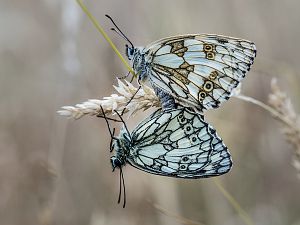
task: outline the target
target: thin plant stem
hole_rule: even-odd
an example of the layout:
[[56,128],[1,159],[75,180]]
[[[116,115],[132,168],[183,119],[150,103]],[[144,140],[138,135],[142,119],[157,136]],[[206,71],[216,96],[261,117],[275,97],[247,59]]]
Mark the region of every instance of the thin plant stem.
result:
[[197,221],[191,220],[184,217],[180,216],[175,213],[169,211],[165,209],[157,204],[152,204],[153,207],[165,215],[171,217],[175,219],[183,224],[188,225],[204,225],[204,224]]
[[76,0],[76,1],[92,22],[96,28],[102,35],[105,39],[110,45],[122,62],[126,67],[133,75],[135,78],[136,76],[136,75],[133,70],[124,58],[116,47],[114,43],[111,40],[102,27],[95,18],[89,11],[85,5],[82,1],[83,0]]
[[288,120],[281,115],[278,111],[262,102],[258,100],[248,96],[240,95],[236,95],[238,96],[234,96],[237,98],[256,105],[264,109],[270,113],[276,118],[280,120],[284,123],[290,127],[294,126],[292,125],[290,120]]
[[254,225],[254,224],[250,217],[246,212],[234,198],[222,185],[217,179],[218,178],[214,178],[213,180],[218,189],[219,189],[224,196],[238,213],[245,223],[245,224],[250,225]]

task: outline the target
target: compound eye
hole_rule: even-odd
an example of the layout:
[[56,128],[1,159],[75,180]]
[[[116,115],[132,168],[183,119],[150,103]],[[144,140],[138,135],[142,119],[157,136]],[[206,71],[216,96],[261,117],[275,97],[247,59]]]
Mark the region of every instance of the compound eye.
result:
[[129,60],[131,60],[133,58],[134,52],[134,48],[130,47],[127,45],[126,46],[126,54]]
[[130,54],[132,57],[134,53],[134,49],[132,48],[130,48]]
[[113,170],[113,172],[115,168],[119,167],[119,169],[122,165],[121,160],[114,156],[112,156],[111,159],[110,159]]
[[114,165],[117,167],[120,167],[121,165],[121,161],[119,159],[115,159],[114,161]]

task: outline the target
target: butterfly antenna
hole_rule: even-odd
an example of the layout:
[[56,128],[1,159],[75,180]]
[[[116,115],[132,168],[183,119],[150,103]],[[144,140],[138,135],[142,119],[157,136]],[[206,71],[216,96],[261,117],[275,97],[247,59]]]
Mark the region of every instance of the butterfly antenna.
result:
[[[102,106],[100,105],[101,110],[103,115],[103,117],[105,120],[111,137],[111,143],[112,145],[112,140],[116,138],[114,136],[115,128],[114,128],[112,133],[108,120],[108,118],[106,116]],[[110,151],[112,151],[111,147],[110,146]]]
[[125,184],[124,177],[121,166],[120,168],[120,172],[119,187],[119,194],[118,199],[118,203],[119,205],[121,201],[122,185],[123,187],[123,195],[124,193],[123,202],[123,208],[125,208],[126,202],[126,193]]
[[126,192],[125,185],[124,176],[122,170],[122,168],[120,168],[121,174],[120,174],[122,179],[123,187],[123,195],[124,193],[123,202],[123,208],[125,208],[126,202]]
[[118,111],[114,110],[117,115],[118,115],[124,126],[128,135],[131,136],[128,129],[126,124],[122,117],[119,113]]
[[113,30],[126,40],[130,43],[131,47],[134,48],[134,45],[132,43],[127,37],[116,24],[112,18],[108,15],[106,14],[105,16],[112,22],[115,27],[116,28],[111,28],[111,30]]
[[97,115],[97,117],[102,118],[106,119],[105,118],[108,120],[110,120],[116,122],[122,122],[122,121],[108,117],[106,117],[102,115]]
[[121,173],[122,175],[122,170],[120,166],[119,184],[119,194],[118,199],[118,203],[119,205],[121,200],[122,186],[122,181],[121,178],[122,180],[122,176]]
[[141,88],[141,86],[139,86],[137,90],[132,96],[128,102],[126,104],[124,108],[121,113],[121,116],[123,116],[127,107],[134,98],[138,92]]

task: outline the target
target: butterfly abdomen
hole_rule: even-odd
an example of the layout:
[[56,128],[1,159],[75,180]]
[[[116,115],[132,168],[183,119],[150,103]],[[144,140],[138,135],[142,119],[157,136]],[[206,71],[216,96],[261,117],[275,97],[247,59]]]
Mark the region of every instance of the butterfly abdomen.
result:
[[154,90],[160,101],[162,109],[164,110],[169,109],[175,109],[176,107],[175,101],[174,97],[160,88],[159,88],[153,84],[152,85]]

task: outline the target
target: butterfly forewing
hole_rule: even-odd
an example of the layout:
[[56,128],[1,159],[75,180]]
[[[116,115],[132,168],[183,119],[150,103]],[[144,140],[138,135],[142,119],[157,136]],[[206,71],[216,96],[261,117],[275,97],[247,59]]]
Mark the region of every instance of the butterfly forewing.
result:
[[145,48],[145,58],[150,66],[150,73],[148,77],[152,83],[175,97],[180,103],[191,105],[201,110],[206,109],[217,108],[223,102],[228,100],[233,90],[245,76],[246,72],[249,71],[256,55],[256,48],[254,43],[245,40],[218,35],[186,35],[167,38],[154,42]]
[[140,124],[132,133],[133,150],[127,160],[131,165],[147,172],[159,175],[171,176],[185,178],[197,178],[221,175],[229,171],[231,167],[231,160],[230,155],[226,147],[216,133],[214,129],[203,120],[203,117],[182,107],[181,109],[176,109],[164,111],[151,116]]

